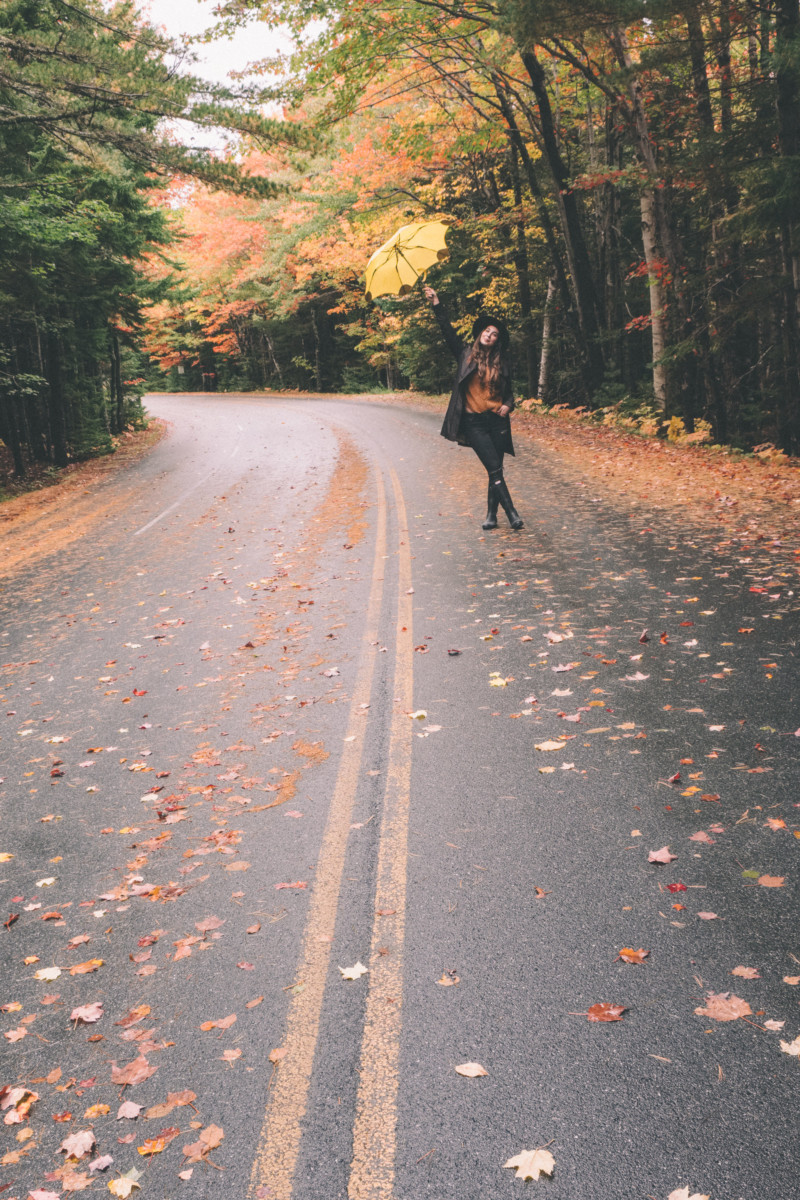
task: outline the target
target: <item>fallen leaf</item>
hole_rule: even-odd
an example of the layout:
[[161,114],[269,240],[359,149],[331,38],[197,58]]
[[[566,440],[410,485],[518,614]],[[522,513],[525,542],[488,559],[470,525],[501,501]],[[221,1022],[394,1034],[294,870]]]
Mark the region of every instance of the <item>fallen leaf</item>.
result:
[[168,1115],[175,1107],[190,1105],[196,1100],[196,1094],[190,1090],[176,1093],[168,1093],[167,1100],[148,1109],[145,1113],[146,1119],[162,1119]]
[[118,1026],[128,1028],[144,1019],[151,1011],[150,1006],[146,1005],[140,1005],[130,1010],[120,1021],[114,1023]]
[[681,882],[674,882],[666,885],[667,890],[671,893],[676,893],[687,890],[687,886]]
[[698,918],[702,920],[711,920],[718,919],[718,914],[711,912],[702,911],[697,914]]
[[295,882],[284,882],[274,885],[276,890],[287,889],[303,889],[307,888],[307,882],[303,881],[297,881]]
[[699,831],[689,836],[689,840],[706,844],[714,844],[714,840],[704,831]]
[[792,1056],[800,1057],[800,1034],[790,1043],[781,1040],[780,1044],[781,1050]]
[[140,1188],[140,1184],[136,1181],[141,1177],[141,1173],[135,1168],[131,1168],[128,1172],[117,1179],[108,1183],[108,1189],[114,1196],[122,1198],[124,1200],[131,1195],[133,1188]]
[[656,851],[650,851],[648,857],[648,861],[652,863],[667,864],[676,859],[677,855],[671,853],[668,846],[665,846]]
[[696,1193],[690,1195],[688,1186],[683,1188],[674,1190],[666,1200],[711,1200],[708,1195]]
[[104,960],[97,958],[93,958],[82,963],[76,964],[69,968],[69,972],[71,976],[86,974],[94,972],[100,967],[104,965]]
[[200,1162],[209,1152],[220,1144],[224,1137],[224,1132],[220,1127],[212,1125],[201,1131],[197,1141],[183,1147],[183,1152],[189,1162]]
[[449,987],[458,986],[460,982],[460,977],[456,974],[454,970],[449,971],[445,971],[440,979],[436,981],[440,986]]
[[113,1164],[113,1157],[109,1154],[107,1154],[99,1157],[89,1164],[89,1171],[93,1172],[107,1169],[107,1167]]
[[605,1002],[601,1002],[590,1006],[586,1014],[590,1022],[606,1022],[619,1021],[623,1019],[623,1013],[627,1010],[626,1006]]
[[368,969],[359,960],[354,966],[346,968],[338,967],[344,979],[349,980],[356,980],[362,975],[367,973]]
[[[56,966],[45,968],[37,970],[34,974],[34,978],[43,981],[52,981],[59,977],[61,973],[61,969]],[[38,961],[36,958],[32,961]]]
[[747,979],[760,979],[761,977],[757,970],[754,968],[743,966],[736,966],[731,972],[732,975]]
[[225,922],[225,920],[212,915],[203,919],[202,921],[195,923],[195,928],[199,931],[204,933],[210,931],[220,928]]
[[107,1104],[99,1103],[89,1107],[84,1114],[84,1120],[95,1120],[109,1113],[111,1107]]
[[128,1119],[135,1119],[143,1109],[143,1105],[130,1101],[125,1101],[120,1106],[117,1113],[117,1120],[125,1118]]
[[230,1065],[242,1055],[243,1051],[239,1048],[234,1048],[230,1049],[226,1049],[219,1058]]
[[260,922],[257,922],[247,928],[245,933],[249,934],[254,934],[260,931],[261,927]]
[[797,986],[800,982],[800,976],[783,976],[783,982],[789,985],[793,986]]
[[93,1130],[77,1131],[63,1140],[59,1148],[61,1152],[66,1153],[68,1157],[78,1159],[91,1152],[95,1144],[95,1136]]
[[122,1068],[117,1067],[116,1063],[112,1060],[112,1083],[127,1086],[132,1086],[143,1081],[153,1075],[157,1070],[157,1066],[151,1066],[145,1056],[141,1055]]
[[784,1026],[786,1021],[779,1021],[772,1019],[764,1020],[764,1027],[771,1031],[780,1031]]
[[624,961],[631,964],[642,964],[645,958],[649,955],[650,951],[642,949],[636,950],[629,948],[623,948],[619,953],[618,957]]
[[555,1165],[555,1161],[551,1154],[546,1149],[540,1148],[535,1150],[521,1152],[504,1163],[504,1168],[516,1168],[516,1177],[525,1180],[529,1179],[538,1180],[541,1174],[552,1176]]
[[694,1009],[695,1015],[702,1015],[721,1022],[732,1021],[752,1014],[752,1009],[746,1001],[728,992],[716,994],[709,991],[705,1006]]
[[535,744],[535,749],[539,751],[556,751],[565,749],[565,743],[562,741],[548,740],[541,743]]
[[155,1138],[149,1138],[145,1140],[142,1146],[137,1147],[138,1153],[143,1156],[150,1156],[162,1152],[171,1141],[181,1133],[180,1129],[176,1127],[172,1127],[164,1130]]
[[191,1179],[193,1172],[193,1168],[188,1168],[188,1169],[178,1172],[178,1177],[185,1181]]
[[248,1009],[254,1008],[262,1003],[264,999],[264,995],[261,995],[245,1003],[245,1007]]
[[474,1062],[468,1062],[455,1067],[455,1071],[460,1075],[470,1078],[482,1077],[489,1074],[482,1065]]
[[757,883],[763,887],[776,888],[784,886],[785,877],[781,877],[765,875],[760,875],[757,880]]
[[210,1020],[202,1023],[200,1027],[201,1031],[209,1031],[215,1028],[225,1030],[231,1027],[237,1021],[237,1016],[235,1013],[219,1020]]
[[101,1002],[95,1002],[73,1009],[70,1015],[70,1020],[86,1023],[93,1023],[101,1019],[104,1014],[103,1007]]

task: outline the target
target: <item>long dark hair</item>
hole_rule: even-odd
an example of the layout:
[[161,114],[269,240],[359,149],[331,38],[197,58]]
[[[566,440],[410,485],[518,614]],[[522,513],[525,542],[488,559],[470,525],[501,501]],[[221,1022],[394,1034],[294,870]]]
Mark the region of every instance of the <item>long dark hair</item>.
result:
[[488,347],[481,344],[479,335],[471,347],[469,354],[469,362],[476,365],[479,378],[493,390],[497,389],[502,372],[503,358],[499,340],[492,346]]

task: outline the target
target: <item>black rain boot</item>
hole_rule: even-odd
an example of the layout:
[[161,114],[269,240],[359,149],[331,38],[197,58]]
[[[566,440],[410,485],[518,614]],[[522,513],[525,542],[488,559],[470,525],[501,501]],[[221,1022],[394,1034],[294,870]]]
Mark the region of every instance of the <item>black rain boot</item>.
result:
[[485,530],[497,528],[497,519],[498,499],[491,481],[488,487],[487,515],[482,527]]
[[494,481],[493,485],[496,495],[506,514],[512,529],[517,530],[523,528],[524,523],[515,508],[511,499],[505,480],[502,477],[498,480]]

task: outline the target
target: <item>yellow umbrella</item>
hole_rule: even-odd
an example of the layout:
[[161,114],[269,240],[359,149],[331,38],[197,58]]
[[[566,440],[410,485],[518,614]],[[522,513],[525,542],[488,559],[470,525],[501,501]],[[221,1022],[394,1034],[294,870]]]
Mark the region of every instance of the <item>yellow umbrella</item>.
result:
[[366,297],[371,300],[380,295],[406,295],[411,291],[419,278],[433,265],[447,257],[445,238],[449,226],[440,221],[428,221],[403,226],[382,246],[371,256],[366,269]]

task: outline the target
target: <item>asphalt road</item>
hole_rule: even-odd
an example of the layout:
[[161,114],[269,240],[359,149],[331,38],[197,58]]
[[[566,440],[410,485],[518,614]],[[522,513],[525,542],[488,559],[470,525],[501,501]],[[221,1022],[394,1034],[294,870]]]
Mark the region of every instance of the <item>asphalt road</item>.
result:
[[[712,527],[671,510],[634,510],[524,438],[507,477],[526,528],[482,533],[484,481],[474,456],[439,439],[436,414],[383,404],[253,397],[157,396],[147,402],[170,431],[147,457],[95,486],[80,508],[39,529],[40,550],[0,581],[2,817],[0,847],[4,1119],[0,1174],[1,1200],[115,1190],[157,1200],[408,1200],[542,1195],[554,1200],[665,1200],[676,1188],[716,1200],[791,1200],[800,1192],[796,1127],[800,1001],[797,603],[794,546],[721,542]],[[555,1160],[552,1176],[524,1182],[506,1162],[541,1147]],[[623,1005],[622,1020],[590,1022],[594,1004]],[[463,1063],[480,1063],[486,1075],[460,1076]]]

